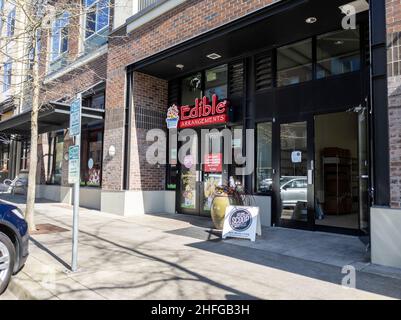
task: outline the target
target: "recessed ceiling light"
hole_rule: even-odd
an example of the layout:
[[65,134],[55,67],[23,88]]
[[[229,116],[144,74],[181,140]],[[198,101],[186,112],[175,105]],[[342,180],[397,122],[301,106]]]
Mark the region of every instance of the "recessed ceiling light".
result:
[[317,22],[317,18],[315,17],[310,17],[306,19],[305,22],[309,24],[313,24]]
[[338,40],[333,43],[336,45],[340,45],[344,44],[344,41],[340,40]]
[[184,68],[184,65],[182,64],[177,64],[176,67],[181,70],[185,69]]
[[212,54],[207,55],[207,58],[214,60],[221,58],[222,56],[216,53],[212,53]]

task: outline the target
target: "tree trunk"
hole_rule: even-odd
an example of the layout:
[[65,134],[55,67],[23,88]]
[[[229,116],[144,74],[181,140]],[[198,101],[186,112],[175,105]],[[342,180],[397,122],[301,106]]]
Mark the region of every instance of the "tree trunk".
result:
[[[36,177],[38,153],[38,116],[40,100],[39,101],[40,89],[39,76],[38,55],[34,53],[32,76],[32,100],[31,123],[31,132],[30,157],[28,182],[27,199],[26,207],[25,218],[28,224],[29,230],[31,232],[36,230],[35,220],[34,213],[34,209],[36,193]],[[34,40],[36,43],[36,38]]]

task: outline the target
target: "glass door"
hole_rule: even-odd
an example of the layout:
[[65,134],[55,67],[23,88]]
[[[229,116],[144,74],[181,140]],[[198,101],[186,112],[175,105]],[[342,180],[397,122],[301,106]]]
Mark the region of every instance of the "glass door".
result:
[[[179,194],[178,198],[179,204],[179,212],[184,213],[206,216],[210,216],[212,203],[214,194],[217,187],[227,182],[228,170],[228,166],[223,164],[223,139],[219,131],[211,131],[202,137],[204,141],[203,144],[199,142],[201,130],[198,130],[192,140],[192,145],[191,150],[186,153],[180,167],[180,173]],[[201,158],[201,162],[196,160]]]
[[185,154],[179,155],[180,160],[179,183],[177,199],[178,203],[178,212],[182,213],[198,215],[199,213],[199,183],[200,179],[199,175],[198,152],[199,152],[198,141],[198,136],[196,132],[194,132],[193,136],[188,137],[187,141],[182,143],[179,147],[185,144]]
[[299,122],[281,123],[279,128],[280,136],[280,154],[279,177],[279,189],[275,188],[279,191],[278,200],[279,223],[282,225],[292,224],[298,222],[306,224],[310,222],[308,201],[310,201],[308,194],[309,185],[313,185],[311,170],[308,170],[309,157],[308,153],[308,121]]

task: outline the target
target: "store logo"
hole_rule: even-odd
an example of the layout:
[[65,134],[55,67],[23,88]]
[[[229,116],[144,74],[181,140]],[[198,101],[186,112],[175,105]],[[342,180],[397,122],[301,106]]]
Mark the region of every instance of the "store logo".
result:
[[248,210],[242,209],[238,210],[234,210],[230,215],[229,219],[229,223],[231,227],[234,231],[242,232],[247,230],[248,229],[249,229],[252,224],[252,216],[251,214]]
[[180,107],[180,108],[175,105],[171,106],[168,110],[166,120],[168,129],[173,129],[178,128],[182,129],[187,128],[204,126],[218,124],[223,124],[228,122],[228,114],[229,104],[227,100],[219,102],[217,95],[213,95],[211,104],[207,97],[203,97],[202,99],[196,99],[194,106],[185,105]]

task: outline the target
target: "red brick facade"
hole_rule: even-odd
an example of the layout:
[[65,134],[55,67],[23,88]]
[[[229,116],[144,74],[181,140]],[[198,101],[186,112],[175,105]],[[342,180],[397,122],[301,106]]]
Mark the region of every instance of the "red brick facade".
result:
[[[118,130],[116,123],[122,124],[124,122],[125,88],[126,66],[189,39],[232,21],[277,1],[271,0],[257,0],[253,1],[237,0],[189,0],[157,18],[133,31],[126,37],[121,37],[126,29],[120,29],[121,34],[112,34],[109,43],[107,74],[108,78],[106,93],[106,116],[113,116],[113,123],[106,119],[104,150],[107,150],[113,143],[117,150],[122,150],[124,130],[122,126]],[[110,161],[104,162],[103,179],[103,189],[122,190],[122,170],[123,154],[118,154]],[[136,189],[140,186],[146,190],[159,190],[164,182],[158,177],[153,180],[146,179],[150,176],[145,169],[145,174],[140,177],[136,172],[139,168],[135,168],[131,174],[133,178],[129,187]],[[138,149],[138,154],[144,154],[146,149]],[[158,176],[157,172],[153,172],[154,176]],[[164,173],[160,173],[164,180]]]
[[388,49],[388,92],[389,98],[388,102],[389,112],[389,117],[390,173],[391,195],[391,207],[396,208],[401,208],[401,70],[401,66],[398,61],[401,60],[401,47],[399,42],[399,38],[401,34],[401,2],[396,0],[386,0],[386,9]]

